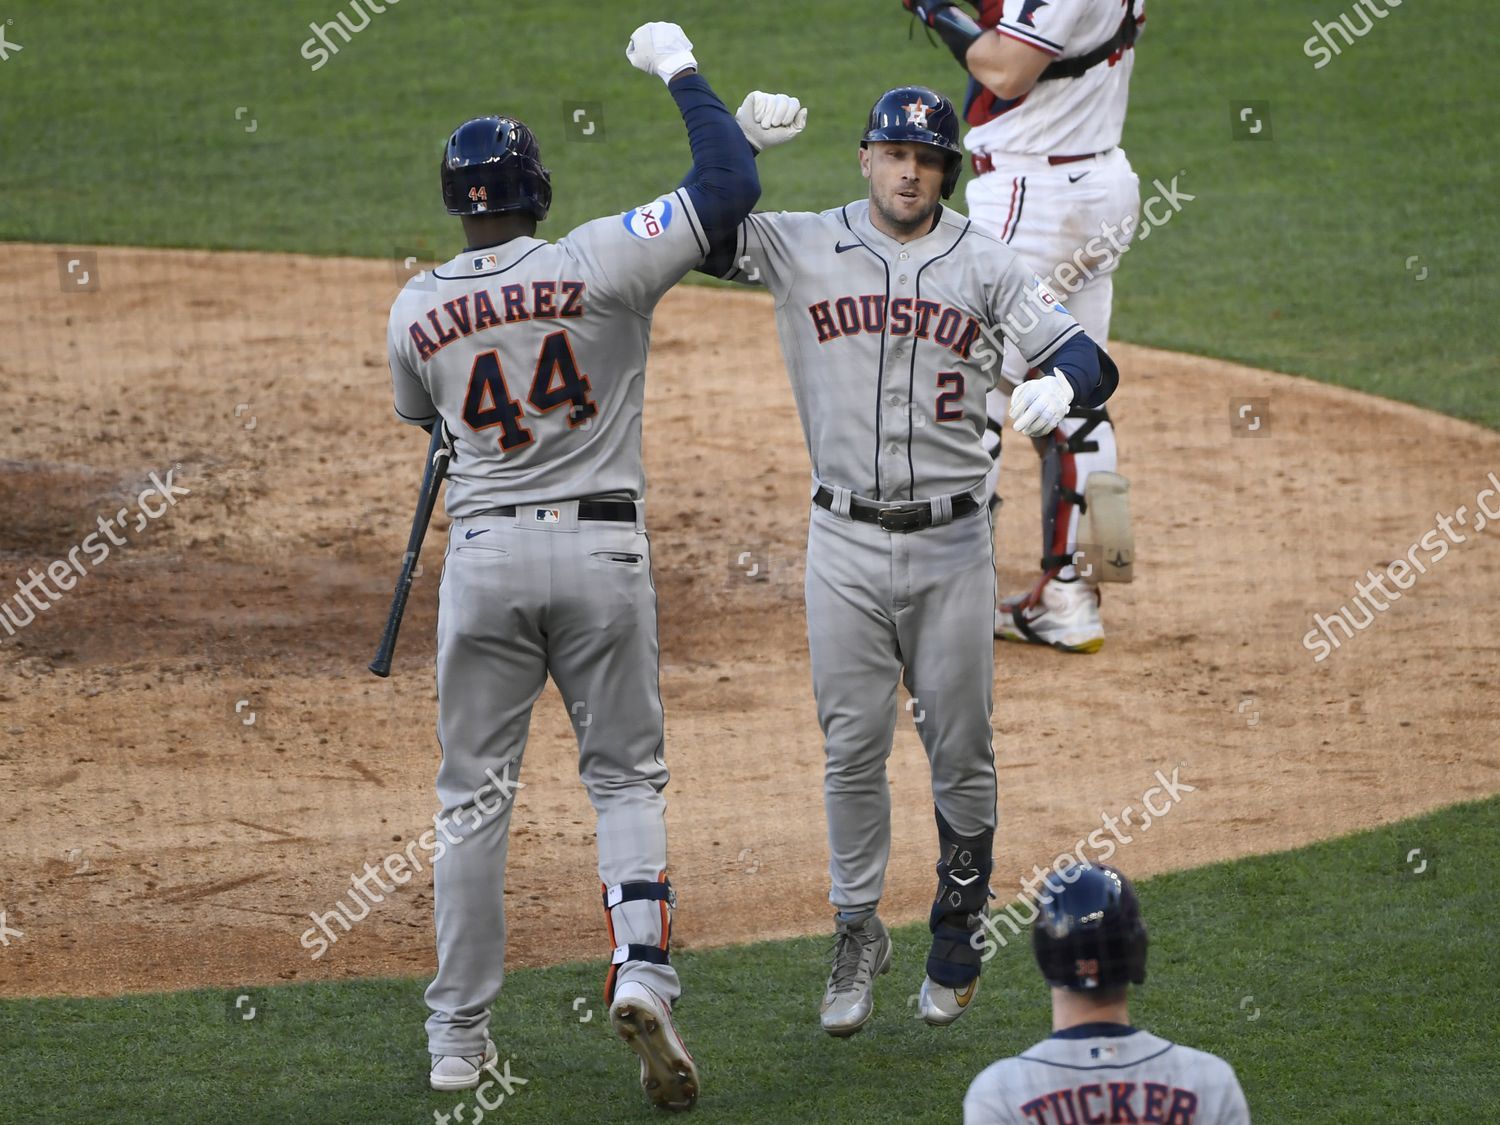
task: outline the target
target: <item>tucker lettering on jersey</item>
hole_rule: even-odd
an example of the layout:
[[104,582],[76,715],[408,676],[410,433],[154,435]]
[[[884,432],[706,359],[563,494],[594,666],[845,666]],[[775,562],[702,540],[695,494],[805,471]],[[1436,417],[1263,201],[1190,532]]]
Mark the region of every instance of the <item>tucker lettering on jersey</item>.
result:
[[489,328],[535,319],[575,318],[584,314],[582,299],[586,284],[580,281],[559,280],[503,285],[492,291],[483,289],[457,297],[427,311],[424,318],[411,322],[408,331],[420,358],[425,362],[455,340]]
[[1198,1096],[1193,1092],[1155,1082],[1113,1081],[1057,1090],[1027,1102],[1019,1108],[1026,1120],[1041,1125],[1077,1125],[1084,1122],[1111,1125],[1118,1123],[1165,1125],[1193,1125],[1197,1118]]
[[[930,339],[966,360],[973,344],[980,336],[981,326],[976,318],[956,308],[948,307],[937,301],[900,297],[889,302],[890,335]],[[825,300],[807,307],[821,344],[836,339],[861,333],[881,333],[886,327],[887,299],[882,293]]]

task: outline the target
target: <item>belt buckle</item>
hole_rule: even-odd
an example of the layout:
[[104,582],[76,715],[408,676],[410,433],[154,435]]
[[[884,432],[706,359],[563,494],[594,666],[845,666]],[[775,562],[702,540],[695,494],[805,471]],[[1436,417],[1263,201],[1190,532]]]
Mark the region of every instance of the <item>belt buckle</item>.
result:
[[910,505],[897,507],[887,507],[879,509],[877,515],[877,523],[883,529],[889,532],[908,532],[919,528],[923,507]]

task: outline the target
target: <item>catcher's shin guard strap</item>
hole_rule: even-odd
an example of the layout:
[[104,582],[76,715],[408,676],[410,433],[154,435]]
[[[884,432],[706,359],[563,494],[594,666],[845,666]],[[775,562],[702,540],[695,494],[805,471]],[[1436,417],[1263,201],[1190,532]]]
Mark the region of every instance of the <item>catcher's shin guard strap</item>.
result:
[[993,828],[969,837],[957,835],[940,812],[936,812],[941,857],[937,865],[938,889],[930,915],[929,925],[933,938],[926,966],[927,975],[944,987],[961,987],[978,977],[983,954],[970,943],[990,896],[988,883],[992,869]]
[[[628,962],[642,962],[659,965],[668,965],[671,927],[671,911],[677,906],[675,893],[664,873],[658,881],[634,881],[601,887],[609,940],[613,949],[604,989],[605,1003],[612,1003],[620,967]],[[639,901],[658,903],[660,911],[660,945],[618,941],[612,911],[624,904]]]

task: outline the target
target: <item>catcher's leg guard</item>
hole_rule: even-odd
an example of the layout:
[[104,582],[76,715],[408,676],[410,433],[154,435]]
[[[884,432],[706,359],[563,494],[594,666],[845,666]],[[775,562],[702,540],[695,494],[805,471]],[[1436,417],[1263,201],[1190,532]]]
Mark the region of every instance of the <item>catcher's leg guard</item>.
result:
[[990,893],[988,883],[992,868],[993,828],[972,837],[958,836],[938,811],[936,815],[941,855],[937,868],[939,883],[929,922],[933,938],[926,966],[927,975],[938,984],[951,988],[961,988],[979,976],[982,964],[982,953],[970,941],[979,928]]
[[1134,542],[1128,502],[1129,481],[1115,472],[1096,470],[1088,475],[1083,513],[1077,524],[1075,563],[1079,576],[1091,583],[1112,582],[1128,583],[1133,581]]
[[1073,540],[1075,515],[1086,511],[1085,488],[1089,468],[1110,468],[1114,466],[1080,464],[1081,455],[1101,453],[1101,442],[1095,432],[1103,428],[1109,433],[1109,448],[1113,452],[1112,428],[1106,408],[1091,409],[1075,407],[1068,412],[1067,419],[1080,419],[1082,423],[1073,428],[1066,421],[1044,439],[1041,494],[1043,537],[1043,555],[1041,563],[1045,581],[1055,577],[1069,579],[1076,577],[1073,556],[1076,546]]
[[[608,934],[613,950],[604,990],[605,1004],[612,1003],[621,967],[630,962],[642,962],[658,965],[668,965],[671,922],[671,913],[676,903],[675,893],[664,872],[657,882],[641,881],[620,883],[613,886],[601,885]],[[650,938],[650,934],[641,931],[658,930],[659,938],[656,944],[645,941],[618,941],[614,911],[632,902],[651,902],[659,908],[659,927],[649,922],[643,926],[638,916],[629,928],[632,936]]]

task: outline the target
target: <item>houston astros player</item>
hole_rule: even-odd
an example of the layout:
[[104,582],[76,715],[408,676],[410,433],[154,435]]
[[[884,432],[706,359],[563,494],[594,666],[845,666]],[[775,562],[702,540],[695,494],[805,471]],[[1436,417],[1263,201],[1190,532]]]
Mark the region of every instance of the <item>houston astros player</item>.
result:
[[[821,1008],[821,1026],[836,1037],[855,1034],[873,1014],[873,978],[891,963],[891,940],[877,913],[890,847],[890,801],[886,773],[896,719],[898,682],[905,682],[930,766],[938,835],[937,891],[929,918],[932,940],[920,995],[920,1015],[934,1026],[950,1024],[964,1013],[976,993],[981,962],[970,942],[987,899],[996,816],[996,777],[991,741],[994,581],[992,526],[986,503],[985,396],[999,373],[998,336],[1049,375],[1027,383],[1012,396],[1011,413],[1022,434],[1046,434],[1063,419],[1071,402],[1101,405],[1118,381],[1114,365],[1005,243],[944,205],[961,173],[957,114],[949,101],[925,87],[901,87],[875,101],[858,153],[869,196],[821,213],[755,213],[715,247],[703,268],[732,280],[765,285],[773,295],[782,351],[812,459],[812,491],[805,591],[813,682],[826,753],[824,794],[830,841],[831,903],[837,908],[834,962]],[[790,138],[795,124],[772,132],[771,144]]]
[[991,1065],[974,1080],[964,1101],[964,1125],[1077,1125],[1082,1122],[1152,1122],[1158,1125],[1250,1125],[1249,1109],[1232,1066],[1218,1056],[1174,1043],[1130,1025],[1127,986],[1145,982],[1147,933],[1132,884],[1113,867],[1075,863],[1050,876],[1039,898],[1032,945],[1039,967],[1052,992],[1053,1034],[1020,1054]]
[[[1092,338],[1107,345],[1111,317],[1113,274],[1135,231],[1140,207],[1137,178],[1120,146],[1138,32],[1145,19],[1145,0],[980,0],[978,24],[949,0],[903,0],[903,4],[935,29],[970,76],[965,116],[972,127],[965,138],[977,175],[965,189],[969,214],[1015,252],[1057,293]],[[1127,482],[1118,475],[1115,431],[1106,409],[1075,402],[1059,428],[1035,442],[1042,468],[1042,573],[1030,591],[1003,599],[996,620],[997,637],[1092,653],[1104,644],[1098,582],[1131,580],[1134,550],[1126,501]],[[994,458],[990,493],[998,483],[1002,426],[1010,387],[1042,374],[1016,351],[1006,349],[1003,382],[991,395],[986,443]],[[1081,577],[1073,559],[1082,543],[1089,559]]]
[[663,78],[686,123],[695,163],[679,187],[626,213],[585,223],[554,244],[534,236],[551,203],[550,179],[532,131],[513,117],[481,117],[461,124],[448,140],[440,174],[446,209],[461,218],[468,246],[452,260],[409,282],[392,306],[388,339],[396,412],[408,424],[445,424],[455,445],[445,504],[453,522],[440,587],[437,666],[442,821],[460,826],[434,869],[438,973],[426,993],[432,1088],[473,1088],[498,1054],[486,1030],[503,979],[505,867],[509,822],[531,710],[550,673],[570,711],[579,747],[579,772],[597,815],[598,870],[612,957],[604,988],[614,1029],[641,1057],[641,1084],[653,1103],[674,1110],[691,1108],[699,1090],[697,1068],[672,1025],[671,1008],[681,989],[668,953],[673,893],[667,877],[662,710],[659,695],[656,605],[643,512],[641,433],[644,370],[653,308],[666,291],[702,260],[713,239],[734,231],[760,194],[752,153],[741,129],[697,71],[690,41],[675,23],[648,23],[632,34],[626,56],[635,67]]

